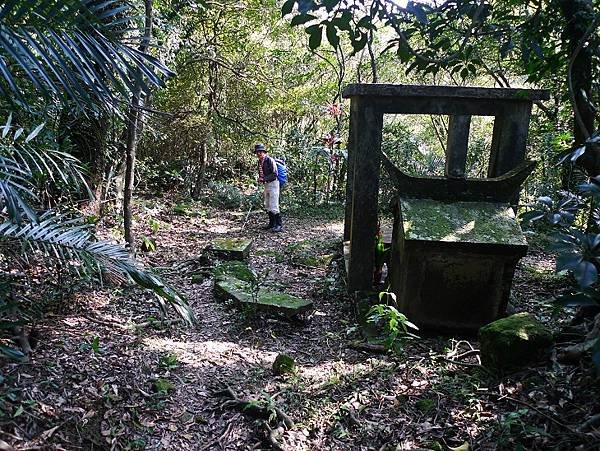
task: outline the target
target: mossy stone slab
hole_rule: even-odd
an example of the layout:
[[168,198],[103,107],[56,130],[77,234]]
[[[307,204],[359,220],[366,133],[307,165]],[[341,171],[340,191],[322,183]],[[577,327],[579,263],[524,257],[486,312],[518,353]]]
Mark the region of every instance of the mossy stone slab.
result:
[[479,332],[482,365],[499,370],[521,368],[538,359],[549,347],[553,343],[552,332],[528,313],[519,313],[495,321],[482,327]]
[[244,260],[248,258],[252,243],[252,239],[240,238],[222,238],[212,241],[212,251],[218,256],[227,260]]
[[402,199],[400,201],[404,239],[408,241],[431,241],[461,243],[522,246],[527,246],[526,240],[511,208],[505,204],[482,202],[444,202],[428,199]]
[[286,316],[291,317],[313,309],[313,305],[312,301],[305,300],[288,294],[269,290],[261,288],[255,300],[251,293],[251,284],[231,276],[224,276],[215,281],[214,289],[216,296],[224,300],[232,300],[242,305],[250,307],[255,307],[260,311],[284,314]]
[[229,277],[233,277],[244,282],[251,282],[256,279],[256,275],[245,262],[233,260],[235,261],[220,262],[213,270],[213,274],[216,280],[223,280]]

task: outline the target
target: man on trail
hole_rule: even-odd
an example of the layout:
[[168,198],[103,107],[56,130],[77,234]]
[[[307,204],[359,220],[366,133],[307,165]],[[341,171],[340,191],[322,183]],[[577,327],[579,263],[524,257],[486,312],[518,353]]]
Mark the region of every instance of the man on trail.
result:
[[279,202],[280,186],[278,178],[278,170],[276,162],[272,157],[268,156],[265,145],[261,143],[257,143],[254,147],[254,152],[259,160],[258,167],[259,175],[258,182],[264,184],[264,205],[269,217],[269,225],[262,228],[274,232],[281,232],[283,229],[281,216],[279,208]]

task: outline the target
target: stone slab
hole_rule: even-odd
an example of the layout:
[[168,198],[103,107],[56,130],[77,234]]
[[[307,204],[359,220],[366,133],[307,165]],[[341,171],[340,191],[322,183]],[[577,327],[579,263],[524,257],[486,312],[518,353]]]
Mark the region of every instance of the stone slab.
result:
[[483,202],[453,202],[449,203],[426,199],[401,199],[400,202],[403,228],[405,241],[431,241],[458,243],[481,244],[520,246],[527,247],[526,239],[516,219],[513,211],[508,205]]
[[249,256],[252,240],[244,238],[222,238],[212,241],[212,249],[213,253],[222,258],[228,260],[246,260]]
[[520,101],[549,100],[549,90],[510,88],[461,87],[455,86],[413,85],[391,84],[382,84],[370,83],[368,84],[350,84],[343,90],[343,98],[358,97],[393,97],[397,98],[408,97],[430,97],[437,100],[441,97],[477,99],[512,100]]
[[235,278],[231,276],[223,276],[218,280],[216,280],[214,285],[215,293],[218,297],[224,300],[232,300],[242,305],[255,307],[260,311],[285,314],[283,315],[290,317],[313,309],[313,305],[312,301],[305,300],[285,293],[277,292],[261,288],[258,293],[257,299],[254,299],[251,293],[251,285],[247,282]]

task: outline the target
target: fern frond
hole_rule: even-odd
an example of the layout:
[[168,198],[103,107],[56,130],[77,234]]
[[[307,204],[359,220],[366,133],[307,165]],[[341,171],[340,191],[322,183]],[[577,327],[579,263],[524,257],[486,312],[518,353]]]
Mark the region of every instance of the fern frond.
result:
[[185,299],[173,289],[163,283],[158,277],[143,270],[130,257],[126,249],[122,246],[105,241],[98,241],[94,239],[91,226],[87,224],[80,218],[71,219],[66,216],[49,211],[40,216],[39,222],[17,223],[10,221],[6,221],[0,225],[0,240],[6,240],[17,241],[28,247],[30,251],[39,252],[48,257],[58,259],[64,262],[81,264],[84,270],[91,272],[96,271],[100,268],[129,278],[142,287],[152,290],[160,299],[168,304],[189,324],[194,324],[196,320],[192,310]]
[[139,86],[143,92],[149,92],[152,87],[164,85],[162,77],[172,75],[171,71],[157,59],[139,50],[133,45],[124,43],[135,17],[128,4],[120,1],[76,0],[31,0],[27,1],[8,1],[0,10],[0,92],[7,96],[15,96],[17,100],[26,105],[25,92],[28,84],[32,86],[45,98],[56,98],[63,102],[73,101],[82,109],[99,101],[106,107],[113,107],[129,97],[135,86]]

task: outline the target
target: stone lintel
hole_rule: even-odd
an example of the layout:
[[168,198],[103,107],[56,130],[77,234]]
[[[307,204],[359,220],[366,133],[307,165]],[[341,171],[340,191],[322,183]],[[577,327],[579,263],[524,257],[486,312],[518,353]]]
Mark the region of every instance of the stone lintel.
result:
[[404,97],[465,98],[481,99],[526,101],[549,100],[549,91],[536,89],[504,88],[468,87],[448,86],[418,85],[386,84],[349,84],[343,91],[343,98],[360,97],[393,97],[400,98]]

